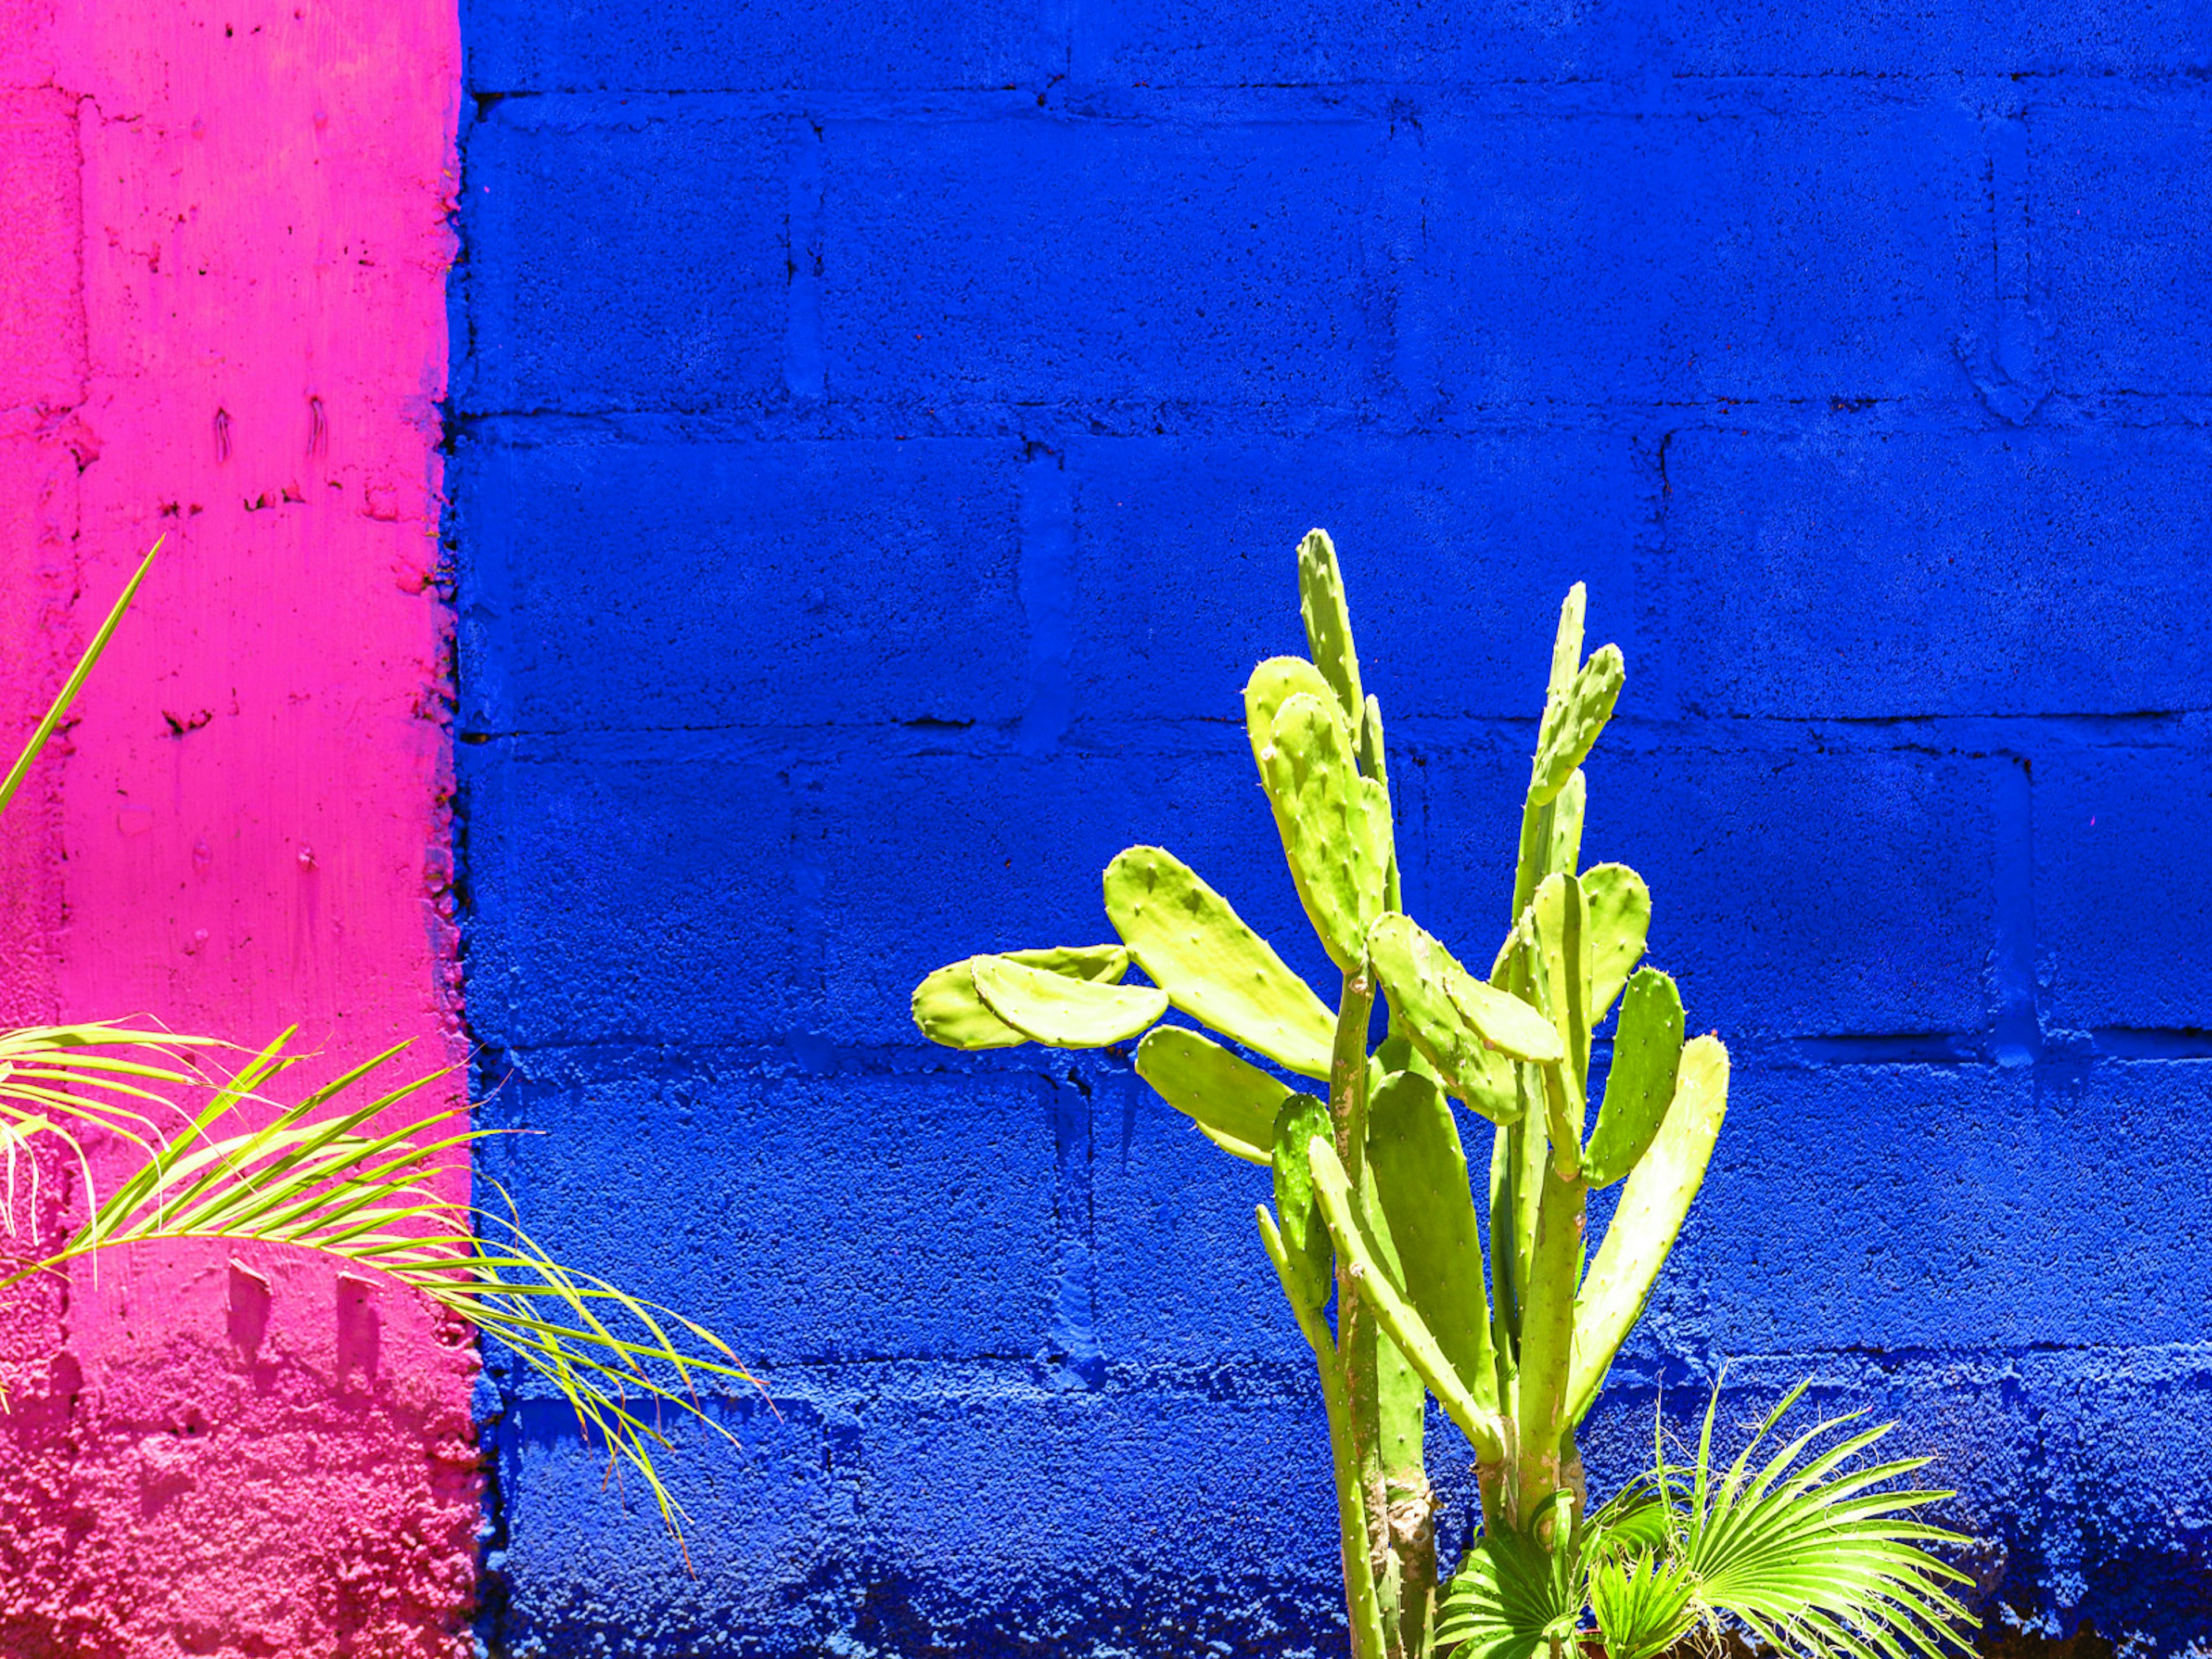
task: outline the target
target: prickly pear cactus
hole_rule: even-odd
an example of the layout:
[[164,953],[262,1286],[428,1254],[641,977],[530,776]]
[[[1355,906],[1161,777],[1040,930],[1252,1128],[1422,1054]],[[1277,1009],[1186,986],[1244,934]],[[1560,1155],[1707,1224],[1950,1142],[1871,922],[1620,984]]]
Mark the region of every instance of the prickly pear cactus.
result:
[[[1565,1575],[1584,1501],[1574,1435],[1647,1298],[1703,1179],[1725,1112],[1729,1057],[1712,1036],[1684,1042],[1684,1012],[1672,979],[1640,963],[1652,915],[1649,889],[1623,865],[1579,867],[1588,786],[1582,767],[1613,714],[1626,678],[1617,647],[1582,654],[1585,593],[1577,584],[1562,606],[1523,805],[1512,905],[1481,978],[1401,909],[1381,708],[1364,688],[1341,574],[1329,537],[1316,529],[1297,548],[1296,569],[1311,658],[1262,661],[1243,688],[1248,733],[1262,789],[1306,916],[1341,977],[1332,1010],[1204,879],[1161,848],[1132,847],[1107,866],[1103,901],[1120,945],[1007,951],[965,958],[923,979],[913,999],[915,1022],[931,1040],[959,1048],[1134,1046],[1137,1073],[1223,1152],[1271,1168],[1275,1211],[1259,1207],[1260,1241],[1315,1356],[1328,1417],[1354,1659],[1421,1659],[1437,1650],[1438,1580],[1420,1443],[1423,1394],[1433,1395],[1476,1458],[1482,1525],[1461,1576],[1493,1585],[1508,1568]],[[1490,1133],[1486,1245],[1462,1127]],[[1611,1225],[1585,1267],[1587,1194],[1622,1182]],[[1592,1047],[1610,1021],[1612,1055],[1591,1122]],[[1389,1010],[1389,1037],[1370,1053],[1370,1018],[1378,995]],[[1218,1036],[1159,1021],[1171,1011]]]

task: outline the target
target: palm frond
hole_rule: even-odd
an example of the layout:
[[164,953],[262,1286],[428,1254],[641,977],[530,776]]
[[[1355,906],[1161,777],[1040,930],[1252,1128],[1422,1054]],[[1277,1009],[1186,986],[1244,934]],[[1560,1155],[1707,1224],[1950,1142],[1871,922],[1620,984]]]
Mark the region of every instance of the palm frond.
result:
[[[1712,1479],[1710,1449],[1718,1388],[1705,1417],[1697,1462],[1673,1516],[1677,1529],[1674,1553],[1695,1584],[1694,1601],[1704,1610],[1732,1615],[1756,1637],[1780,1649],[1820,1659],[1907,1659],[1908,1651],[1931,1659],[1972,1651],[1960,1628],[1973,1628],[1973,1617],[1944,1587],[1972,1581],[1923,1547],[1970,1543],[1962,1534],[1913,1519],[1913,1512],[1954,1494],[1894,1486],[1927,1464],[1928,1458],[1865,1461],[1895,1425],[1850,1431],[1863,1413],[1827,1418],[1796,1437],[1753,1471],[1751,1461],[1809,1386],[1802,1382],[1767,1414],[1724,1475]],[[1662,1463],[1656,1483],[1671,1498],[1676,1489]]]
[[732,1439],[698,1400],[700,1377],[729,1377],[757,1385],[720,1336],[680,1314],[558,1263],[523,1230],[509,1203],[506,1215],[473,1206],[442,1190],[451,1152],[497,1130],[475,1129],[443,1108],[390,1130],[372,1126],[446,1075],[434,1073],[343,1106],[337,1101],[390,1067],[404,1045],[360,1064],[256,1127],[241,1127],[245,1106],[302,1057],[288,1052],[289,1031],[241,1066],[182,1132],[163,1139],[58,1252],[0,1285],[114,1246],[198,1239],[303,1249],[397,1280],[507,1347],[560,1391],[616,1463],[634,1467],[650,1486],[665,1522],[680,1536],[683,1511],[659,1478],[652,1449],[667,1446],[666,1411],[685,1413]]
[[1809,1659],[1947,1659],[1972,1653],[1965,1634],[1975,1620],[1945,1586],[1972,1581],[1926,1547],[1971,1543],[1964,1535],[1916,1519],[1916,1512],[1953,1494],[1898,1485],[1927,1464],[1926,1458],[1875,1461],[1870,1455],[1895,1425],[1856,1429],[1861,1413],[1817,1421],[1753,1466],[1808,1384],[1801,1384],[1768,1413],[1728,1468],[1715,1469],[1712,1437],[1720,1392],[1716,1385],[1690,1462],[1670,1461],[1661,1433],[1653,1466],[1584,1521],[1576,1548],[1553,1551],[1520,1534],[1477,1538],[1439,1607],[1436,1649],[1457,1659],[1537,1659],[1574,1645],[1586,1604],[1608,1659],[1654,1659],[1701,1628],[1716,1638],[1730,1621],[1774,1650]]
[[158,538],[128,581],[66,681],[0,784],[0,811],[5,809],[80,690],[121,621],[167,537]]
[[1671,1546],[1674,1534],[1668,1505],[1648,1476],[1638,1477],[1586,1519],[1586,1548],[1593,1561],[1611,1555],[1662,1551]]
[[1528,1659],[1553,1651],[1555,1644],[1573,1644],[1584,1603],[1583,1573],[1571,1551],[1553,1552],[1523,1534],[1501,1532],[1476,1537],[1440,1600],[1434,1638],[1435,1651],[1461,1659]]
[[149,1158],[170,1128],[185,1124],[187,1115],[171,1100],[173,1091],[204,1086],[205,1080],[192,1060],[192,1051],[222,1046],[209,1038],[177,1036],[157,1029],[117,1024],[91,1024],[0,1030],[0,1224],[10,1237],[16,1233],[19,1164],[27,1168],[31,1206],[38,1202],[40,1164],[33,1154],[40,1142],[58,1143],[76,1164],[90,1204],[98,1203],[92,1168],[78,1136],[90,1129],[128,1141]]
[[[305,1249],[398,1280],[508,1347],[562,1392],[588,1434],[596,1428],[613,1460],[634,1465],[651,1486],[665,1521],[680,1537],[681,1510],[658,1476],[650,1448],[667,1444],[659,1407],[674,1407],[730,1437],[699,1403],[694,1380],[701,1374],[753,1381],[726,1344],[706,1328],[596,1278],[564,1268],[531,1240],[515,1217],[480,1211],[441,1191],[446,1155],[483,1135],[441,1110],[392,1132],[371,1129],[372,1121],[437,1079],[428,1076],[342,1110],[332,1103],[396,1058],[398,1048],[359,1066],[257,1128],[238,1128],[244,1105],[301,1057],[286,1053],[289,1031],[228,1079],[211,1085],[191,1063],[192,1052],[229,1045],[126,1024],[98,1024],[0,1031],[0,1217],[13,1235],[19,1156],[56,1141],[77,1160],[92,1216],[58,1252],[0,1279],[1,1288],[111,1246],[198,1238]],[[131,578],[0,785],[0,810],[12,799],[113,635],[162,545],[158,538]],[[143,1153],[144,1162],[103,1201],[79,1133],[118,1137]],[[212,1088],[209,1105],[189,1119],[170,1092]],[[35,1211],[39,1160],[27,1159]]]
[[1692,1629],[1698,1615],[1694,1602],[1695,1583],[1686,1561],[1648,1549],[1613,1550],[1599,1554],[1590,1561],[1588,1593],[1607,1659],[1651,1659],[1670,1649]]
[[[94,1127],[125,1137],[150,1152],[146,1135],[158,1133],[152,1121],[125,1102],[165,1104],[164,1097],[143,1085],[185,1086],[199,1080],[180,1068],[181,1051],[209,1042],[119,1025],[97,1024],[0,1032],[0,1162],[6,1172],[0,1190],[0,1224],[14,1235],[19,1157],[42,1141],[57,1142],[76,1158],[89,1193],[92,1170],[76,1134],[81,1127]],[[12,800],[112,638],[166,539],[161,537],[144,556],[0,783],[0,811]],[[33,1206],[37,1204],[38,1161],[28,1159]],[[154,1057],[137,1061],[101,1050],[137,1050]]]

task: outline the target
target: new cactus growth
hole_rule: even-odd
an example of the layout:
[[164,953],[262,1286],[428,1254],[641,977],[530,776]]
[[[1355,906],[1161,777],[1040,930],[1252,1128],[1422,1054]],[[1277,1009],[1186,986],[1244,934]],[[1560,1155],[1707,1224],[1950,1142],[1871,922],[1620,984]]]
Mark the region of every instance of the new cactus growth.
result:
[[[1379,703],[1364,690],[1339,564],[1328,535],[1314,530],[1297,549],[1298,586],[1312,658],[1263,661],[1243,688],[1249,744],[1301,903],[1341,979],[1334,1012],[1206,882],[1160,848],[1131,848],[1105,870],[1104,903],[1121,944],[972,957],[930,975],[914,994],[915,1019],[932,1040],[960,1048],[1104,1046],[1137,1037],[1171,1008],[1315,1086],[1302,1088],[1189,1029],[1159,1024],[1135,1047],[1138,1074],[1226,1153],[1272,1168],[1274,1210],[1258,1208],[1260,1241],[1315,1356],[1328,1414],[1353,1659],[1418,1659],[1453,1650],[1510,1659],[1601,1639],[1613,1659],[1644,1659],[1723,1613],[1764,1638],[1818,1654],[1937,1654],[1965,1614],[1941,1588],[1954,1574],[1917,1547],[1949,1535],[1894,1518],[1936,1494],[1869,1489],[1918,1465],[1836,1471],[1872,1440],[1860,1434],[1774,1486],[1809,1443],[1800,1441],[1747,1486],[1743,1462],[1718,1486],[1680,1483],[1666,1462],[1608,1505],[1590,1510],[1575,1436],[1646,1301],[1705,1176],[1726,1109],[1729,1060],[1716,1036],[1684,1041],[1684,1011],[1673,980],[1640,962],[1652,913],[1646,884],[1620,864],[1579,867],[1587,781],[1580,768],[1610,719],[1626,678],[1617,647],[1582,654],[1584,590],[1577,584],[1562,606],[1524,803],[1511,906],[1482,977],[1401,910]],[[1481,1528],[1449,1583],[1439,1584],[1421,1427],[1432,1394],[1474,1455]],[[1461,1129],[1479,1117],[1490,1127],[1486,1246]],[[1595,1257],[1585,1259],[1587,1195],[1617,1182],[1623,1190]],[[1593,1040],[1611,1018],[1611,1052],[1591,1124]],[[1716,1571],[1713,1538],[1767,1565]],[[1370,1052],[1370,1014],[1382,996],[1389,1034]],[[1133,964],[1152,987],[1121,982]]]

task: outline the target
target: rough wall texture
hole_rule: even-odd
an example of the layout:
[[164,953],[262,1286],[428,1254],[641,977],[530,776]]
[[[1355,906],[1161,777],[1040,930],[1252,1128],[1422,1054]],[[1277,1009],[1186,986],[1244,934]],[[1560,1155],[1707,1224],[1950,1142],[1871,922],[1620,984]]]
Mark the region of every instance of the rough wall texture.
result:
[[[1657,895],[1654,954],[1738,1054],[1736,1100],[1712,1181],[1592,1441],[1613,1477],[1644,1455],[1655,1388],[1683,1412],[1728,1358],[1732,1418],[1803,1374],[1941,1455],[1996,1628],[2132,1634],[2157,1653],[2212,1638],[2212,1282],[2203,1272],[2212,994],[2197,864],[2212,826],[2212,33],[2203,5],[1319,5],[1129,0],[912,7],[469,0],[454,428],[470,1001],[496,1118],[553,1133],[497,1154],[550,1242],[720,1323],[769,1375],[781,1417],[732,1400],[742,1456],[683,1445],[696,1577],[527,1387],[499,1375],[493,1638],[517,1654],[1288,1654],[1340,1651],[1319,1401],[1249,1229],[1259,1175],[1218,1158],[1109,1056],[946,1055],[916,1041],[906,996],[925,969],[973,949],[1103,936],[1097,872],[1125,843],[1165,839],[1279,941],[1305,935],[1237,721],[1248,666],[1299,643],[1289,555],[1309,524],[1334,529],[1389,729],[1413,905],[1444,935],[1486,954],[1504,921],[1515,816],[1558,599],[1579,576],[1632,678],[1593,774],[1589,854],[1636,864]],[[1437,1478],[1465,1494],[1446,1431]]]
[[[443,287],[459,64],[455,18],[438,3],[145,0],[103,6],[0,0],[0,708],[9,752],[148,544],[166,532],[167,551],[78,708],[78,720],[0,834],[0,1020],[142,1015],[257,1044],[293,1022],[334,1063],[408,1036],[424,1070],[458,1059],[446,890],[445,619],[436,592],[437,402],[444,392]],[[478,1501],[470,1415],[471,1348],[407,1298],[298,1260],[211,1248],[106,1261],[33,1297],[10,1292],[0,1338],[6,1476],[0,1480],[0,1650],[12,1658],[446,1655],[464,1650]]]

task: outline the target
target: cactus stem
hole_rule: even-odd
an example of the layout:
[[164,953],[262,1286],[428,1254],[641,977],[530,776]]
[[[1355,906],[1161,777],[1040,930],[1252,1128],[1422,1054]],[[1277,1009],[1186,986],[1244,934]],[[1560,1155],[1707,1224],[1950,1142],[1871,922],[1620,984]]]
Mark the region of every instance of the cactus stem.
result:
[[[1367,1548],[1371,1560],[1386,1659],[1421,1659],[1407,1641],[1411,1634],[1422,1647],[1435,1589],[1432,1534],[1423,1527],[1402,1540],[1391,1527],[1393,1481],[1412,1490],[1419,1474],[1419,1414],[1413,1416],[1409,1442],[1407,1425],[1392,1421],[1393,1379],[1412,1375],[1383,1332],[1359,1281],[1340,1256],[1338,1266],[1337,1346],[1348,1404]],[[1363,958],[1344,975],[1332,1054],[1329,1109],[1338,1156],[1356,1190],[1364,1179],[1370,1061],[1366,1039],[1376,991],[1373,968]]]
[[1352,1426],[1352,1411],[1342,1362],[1320,1308],[1306,1308],[1294,1292],[1287,1253],[1265,1205],[1257,1206],[1257,1218],[1263,1245],[1315,1358],[1323,1391],[1339,1513],[1342,1565],[1351,1626],[1351,1659],[1385,1659],[1385,1645],[1368,1538],[1369,1534]]
[[1526,1111],[1516,1121],[1496,1130],[1492,1158],[1488,1241],[1493,1329],[1493,1348],[1498,1370],[1498,1398],[1510,1419],[1516,1394],[1522,1287],[1519,1265],[1519,1173],[1523,1158],[1522,1139],[1531,1129]]
[[1575,1127],[1583,1114],[1567,1066],[1562,1064],[1540,1066],[1550,1127],[1552,1169],[1559,1180],[1575,1179],[1580,1173],[1580,1137]]
[[1565,968],[1563,988],[1563,1037],[1574,1090],[1573,1147],[1578,1158],[1587,1114],[1587,1072],[1590,1042],[1588,1015],[1584,1006],[1588,980],[1584,935],[1584,912],[1580,884],[1571,872],[1563,877],[1562,932],[1561,950]]
[[1553,1493],[1567,1485],[1565,1448],[1577,1293],[1583,1260],[1583,1221],[1587,1188],[1580,1180],[1547,1170],[1542,1182],[1523,1329],[1516,1419],[1518,1460],[1518,1514],[1533,1521],[1542,1513]]
[[1530,799],[1524,805],[1516,872],[1512,914],[1508,925],[1519,921],[1548,869],[1554,837],[1555,801],[1547,801],[1540,805]]
[[1357,1184],[1364,1169],[1367,1111],[1368,1055],[1366,1038],[1375,993],[1372,969],[1364,961],[1344,975],[1331,1061],[1329,1104],[1338,1153],[1352,1181]]

